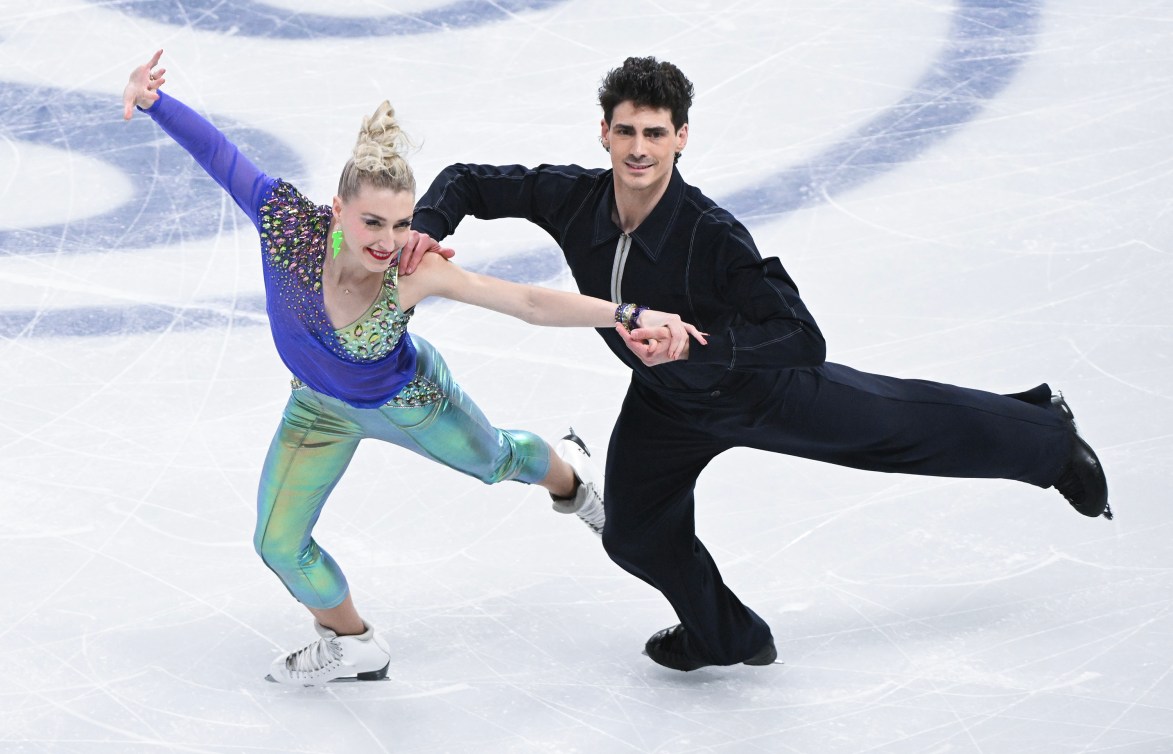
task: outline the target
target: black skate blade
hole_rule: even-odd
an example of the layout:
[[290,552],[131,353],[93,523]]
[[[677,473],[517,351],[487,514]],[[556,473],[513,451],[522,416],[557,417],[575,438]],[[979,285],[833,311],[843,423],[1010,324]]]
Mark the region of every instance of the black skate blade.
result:
[[[767,664],[774,665],[785,665],[784,661],[777,659],[772,662]],[[646,650],[641,650],[641,654],[646,657],[650,657]],[[747,663],[740,663],[752,667],[761,667],[765,665],[750,665]],[[705,667],[720,667],[718,666],[702,666]]]
[[[302,687],[308,687],[341,683],[367,682],[374,681],[385,681],[390,680],[387,676],[387,671],[389,667],[389,663],[378,670],[374,671],[360,673],[352,677],[344,677],[332,679],[324,684],[302,684]],[[272,674],[266,674],[265,680],[272,683],[284,685],[296,686],[296,684],[282,684],[270,675]]]
[[592,455],[591,454],[584,441],[580,438],[572,427],[569,428],[569,433],[561,439],[571,441],[578,445],[588,457]]

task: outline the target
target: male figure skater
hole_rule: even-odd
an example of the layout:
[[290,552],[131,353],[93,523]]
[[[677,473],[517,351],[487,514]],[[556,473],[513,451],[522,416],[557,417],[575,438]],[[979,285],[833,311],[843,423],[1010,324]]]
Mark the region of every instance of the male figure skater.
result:
[[1078,434],[1067,403],[1044,384],[1023,393],[1005,396],[942,384],[869,374],[825,361],[824,339],[778,257],[762,258],[745,227],[684,180],[674,164],[687,144],[692,85],[676,66],[650,58],[632,58],[607,74],[598,93],[603,113],[600,141],[610,154],[610,169],[544,165],[536,168],[453,165],[444,170],[416,206],[412,227],[439,240],[452,233],[465,215],[481,218],[523,217],[539,225],[556,239],[582,293],[676,313],[708,334],[707,346],[696,341],[675,361],[649,331],[599,330],[610,349],[633,370],[632,379],[610,441],[606,465],[604,545],[612,560],[665,594],[681,623],[651,636],[645,653],[658,664],[684,671],[711,665],[770,665],[777,655],[769,626],[724,585],[717,567],[694,531],[694,486],[700,472],[719,453],[734,446],[757,448],[868,470],[952,477],[1012,479],[1059,491],[1082,515],[1111,517],[1105,477],[1094,452]]

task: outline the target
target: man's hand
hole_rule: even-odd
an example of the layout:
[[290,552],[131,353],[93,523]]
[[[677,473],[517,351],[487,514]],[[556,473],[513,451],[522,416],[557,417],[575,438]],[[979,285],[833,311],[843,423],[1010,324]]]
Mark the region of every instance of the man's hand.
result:
[[410,238],[403,248],[400,253],[399,268],[400,274],[409,275],[414,271],[426,253],[437,253],[446,259],[450,259],[456,254],[453,249],[442,246],[428,235],[413,230]]
[[665,361],[687,359],[690,334],[702,344],[706,344],[705,334],[698,331],[693,325],[683,322],[679,315],[647,308],[642,310],[635,321],[632,335],[635,340],[652,341],[662,345],[667,338]]
[[646,366],[653,366],[677,360],[687,360],[690,341],[685,333],[683,343],[672,344],[672,334],[668,327],[642,327],[629,332],[621,325],[616,325],[616,330],[627,346]]

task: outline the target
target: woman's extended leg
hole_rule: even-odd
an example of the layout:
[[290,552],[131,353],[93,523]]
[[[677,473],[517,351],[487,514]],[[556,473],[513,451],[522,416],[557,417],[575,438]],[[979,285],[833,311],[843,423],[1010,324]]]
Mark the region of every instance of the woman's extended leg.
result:
[[413,336],[418,355],[416,380],[395,401],[375,411],[363,412],[361,420],[366,434],[396,444],[489,484],[510,480],[540,485],[549,491],[559,512],[576,513],[597,532],[601,531],[603,520],[601,475],[592,469],[584,447],[568,438],[560,442],[557,451],[536,434],[527,431],[500,429],[492,425],[482,411],[453,378],[443,358],[426,340]]
[[348,592],[346,580],[334,559],[310,536],[326,500],[347,467],[361,438],[361,431],[351,423],[329,411],[316,394],[305,388],[292,393],[266,458],[258,490],[258,513],[254,541],[255,549],[267,566],[275,572],[294,597],[311,609],[328,610],[340,606]]
[[266,459],[258,495],[258,520],[253,542],[258,553],[292,593],[314,616],[319,639],[300,649],[277,658],[270,668],[270,678],[282,683],[317,684],[348,675],[371,681],[385,676],[391,656],[386,645],[357,613],[341,570],[327,552],[321,549],[310,534],[330,493],[346,469],[361,438],[361,430],[343,415],[329,410],[315,392],[303,389],[293,392]]

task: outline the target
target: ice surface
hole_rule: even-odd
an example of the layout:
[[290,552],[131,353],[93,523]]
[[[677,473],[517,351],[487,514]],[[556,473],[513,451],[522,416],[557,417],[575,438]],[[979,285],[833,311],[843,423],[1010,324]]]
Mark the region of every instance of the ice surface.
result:
[[[0,3],[0,13],[0,563],[4,660],[0,664],[0,750],[27,752],[1173,752],[1173,509],[1164,483],[1173,449],[1173,200],[1173,8],[1166,1],[976,0],[869,3],[739,2],[344,2],[332,17],[327,3],[97,0]],[[288,388],[265,325],[255,238],[249,221],[144,117],[123,124],[119,97],[127,72],[163,46],[169,91],[210,116],[266,167],[326,203],[361,116],[388,97],[422,147],[413,160],[422,185],[450,161],[602,164],[595,93],[601,74],[631,54],[652,54],[677,62],[698,87],[683,175],[747,220],[762,251],[780,256],[827,335],[831,360],[874,371],[1011,392],[1045,380],[1064,391],[1108,471],[1116,521],[1082,519],[1054,493],[1011,483],[875,475],[745,450],[722,455],[700,479],[698,527],[730,586],[772,625],[784,665],[673,673],[640,656],[643,640],[675,619],[662,597],[612,564],[583,525],[552,513],[540,488],[486,486],[387,446],[364,445],[324,513],[317,534],[348,571],[359,606],[395,651],[388,682],[293,690],[262,681],[271,657],[314,638],[307,617],[250,549],[256,477]],[[601,457],[628,375],[592,332],[538,329],[468,306],[423,305],[411,327],[440,347],[462,383],[495,422],[557,438],[571,423]],[[521,222],[467,222],[451,240],[464,264],[524,281],[571,286],[546,235]]]

